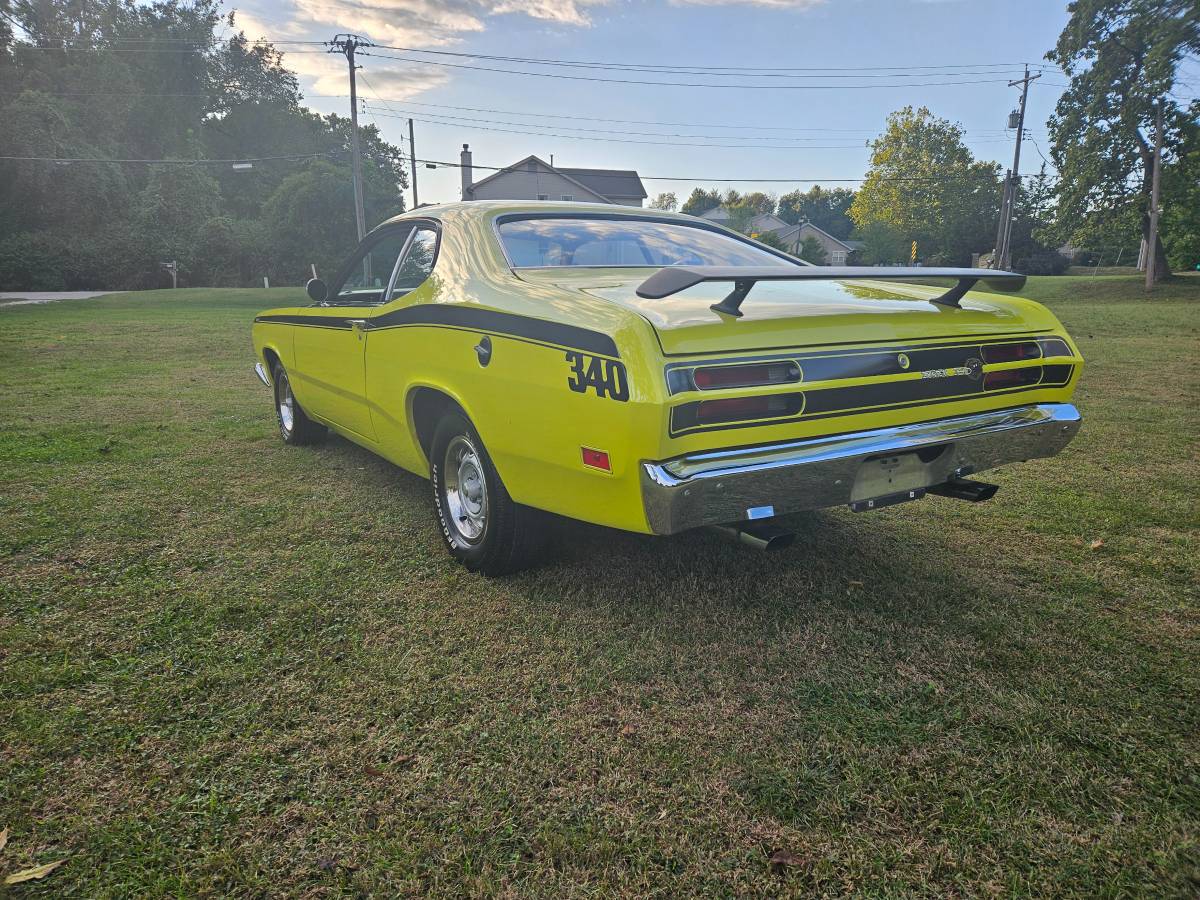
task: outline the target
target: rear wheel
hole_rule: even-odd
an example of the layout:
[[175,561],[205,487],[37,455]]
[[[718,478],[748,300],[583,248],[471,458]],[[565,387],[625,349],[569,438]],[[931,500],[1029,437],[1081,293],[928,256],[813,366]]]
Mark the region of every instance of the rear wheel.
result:
[[430,449],[432,497],[445,543],[451,555],[471,570],[491,576],[507,574],[526,568],[535,560],[542,546],[543,531],[538,511],[515,503],[508,494],[476,430],[462,412],[450,411],[443,415],[434,434]]
[[304,445],[318,442],[325,437],[326,428],[310,420],[295,399],[286,370],[278,361],[272,369],[272,378],[277,420],[284,443],[291,445]]

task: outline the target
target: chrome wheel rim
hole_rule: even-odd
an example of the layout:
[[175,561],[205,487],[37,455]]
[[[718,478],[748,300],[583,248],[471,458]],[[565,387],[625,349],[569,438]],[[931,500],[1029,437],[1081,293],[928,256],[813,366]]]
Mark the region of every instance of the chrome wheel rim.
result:
[[291,433],[294,426],[294,400],[287,377],[281,370],[277,376],[279,381],[278,410],[281,426],[286,433]]
[[487,490],[483,467],[479,453],[467,437],[460,435],[452,439],[447,447],[444,461],[443,494],[449,518],[459,537],[468,544],[476,544],[481,540],[486,528],[488,508]]

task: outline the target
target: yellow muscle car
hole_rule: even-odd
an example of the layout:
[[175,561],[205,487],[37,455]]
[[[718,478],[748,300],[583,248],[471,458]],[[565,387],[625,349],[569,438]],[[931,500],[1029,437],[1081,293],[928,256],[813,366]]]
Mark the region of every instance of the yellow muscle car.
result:
[[331,282],[310,281],[311,305],[271,310],[257,316],[252,330],[258,376],[273,389],[280,433],[287,444],[308,444],[332,430],[431,481],[433,502],[449,552],[473,570],[500,575],[530,562],[548,512],[619,529],[665,535],[710,524],[751,545],[777,547],[791,538],[773,519],[783,514],[843,504],[862,511],[932,494],[974,501],[989,499],[997,488],[965,476],[1009,462],[1056,455],[1075,435],[1082,419],[1070,402],[1084,361],[1054,314],[1035,302],[972,290],[979,281],[996,290],[1020,289],[1023,276],[986,269],[814,267],[701,219],[662,212],[592,204],[477,201],[419,209],[377,226]]

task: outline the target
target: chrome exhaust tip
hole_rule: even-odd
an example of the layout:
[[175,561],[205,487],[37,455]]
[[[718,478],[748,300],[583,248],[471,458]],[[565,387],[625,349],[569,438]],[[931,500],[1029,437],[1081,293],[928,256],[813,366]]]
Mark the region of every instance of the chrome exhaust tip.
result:
[[747,523],[747,524],[711,526],[715,531],[732,542],[744,545],[763,552],[773,552],[781,550],[791,545],[795,538],[795,532],[771,523]]

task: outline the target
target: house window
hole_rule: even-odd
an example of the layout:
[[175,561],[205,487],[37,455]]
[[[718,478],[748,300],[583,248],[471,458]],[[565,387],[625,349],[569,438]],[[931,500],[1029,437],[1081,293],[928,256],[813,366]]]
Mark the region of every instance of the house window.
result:
[[560,196],[562,201],[573,201],[574,199],[573,195],[568,194],[564,194]]
[[548,194],[538,194],[536,199],[540,201],[544,201],[548,200]]
[[836,250],[831,252],[831,265],[837,266],[841,266],[845,265],[847,258],[847,251],[841,250]]

